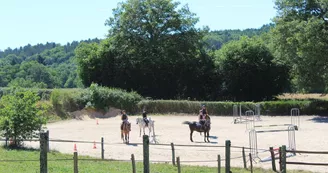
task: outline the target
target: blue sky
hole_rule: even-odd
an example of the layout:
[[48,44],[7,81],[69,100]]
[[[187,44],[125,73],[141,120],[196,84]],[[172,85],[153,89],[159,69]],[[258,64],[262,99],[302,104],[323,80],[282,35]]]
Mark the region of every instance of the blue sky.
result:
[[[47,0],[2,0],[0,3],[0,51],[9,47],[14,48],[29,44],[34,45],[38,43],[54,42],[62,44],[76,40],[78,41],[90,38],[104,38],[108,28],[104,24],[106,19],[112,16],[112,9],[116,7],[121,0],[57,0],[53,1]],[[190,10],[195,13],[201,19],[197,25],[198,27],[209,26],[211,30],[234,29],[259,28],[264,24],[270,23],[272,18],[276,15],[273,0],[178,0],[183,4],[188,3]]]

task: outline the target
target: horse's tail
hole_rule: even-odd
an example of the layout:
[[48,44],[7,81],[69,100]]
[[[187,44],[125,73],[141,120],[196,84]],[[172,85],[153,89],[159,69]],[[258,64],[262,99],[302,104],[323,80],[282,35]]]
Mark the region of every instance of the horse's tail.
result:
[[185,121],[181,124],[186,124],[189,125],[193,123],[189,121]]

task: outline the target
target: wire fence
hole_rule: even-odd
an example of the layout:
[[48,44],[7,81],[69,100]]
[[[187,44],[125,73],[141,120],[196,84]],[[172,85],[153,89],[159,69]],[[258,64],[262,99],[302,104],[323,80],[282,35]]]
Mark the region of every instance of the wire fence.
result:
[[[149,150],[148,153],[148,159],[149,163],[171,163],[175,166],[180,165],[180,163],[217,163],[221,166],[221,162],[224,162],[226,167],[230,167],[230,162],[235,160],[242,159],[243,165],[244,168],[252,171],[254,158],[250,155],[245,153],[249,153],[252,148],[240,146],[228,145],[198,145],[176,144],[172,143],[168,144],[162,143],[149,143],[149,141],[146,143],[149,149],[149,146],[158,150],[171,150],[172,154],[172,160],[160,159],[149,159]],[[86,158],[84,157],[78,158],[78,161],[111,162],[145,162],[145,159],[134,159],[134,156],[129,159],[104,159],[104,145],[111,145],[109,146],[122,145],[127,146],[127,144],[122,143],[108,142],[104,142],[103,138],[99,141],[76,140],[58,139],[46,137],[46,139],[42,139],[40,135],[40,139],[26,139],[21,141],[30,142],[40,142],[40,159],[15,159],[11,160],[7,159],[0,160],[0,162],[40,162],[41,166],[42,159],[41,154],[44,147],[49,151],[49,143],[75,143],[86,144],[101,145],[101,158]],[[225,150],[224,157],[225,158],[221,158],[219,154],[217,159],[199,160],[181,160],[180,157],[175,157],[175,152],[181,150],[185,150],[183,149],[193,148],[192,152],[193,151],[197,151],[216,152],[220,151]],[[66,158],[46,159],[46,162],[67,161],[74,161],[75,164],[77,158],[74,157],[70,158]],[[328,154],[328,152],[310,151],[292,151],[286,150],[285,152],[303,153],[312,154]],[[311,165],[311,163],[301,162],[285,162],[285,164]],[[145,146],[145,140],[141,143],[129,143],[129,145],[138,146]],[[312,165],[328,166],[328,164],[324,163],[312,163]],[[259,151],[264,152],[271,152],[270,149],[258,149]],[[5,141],[7,145],[10,140],[8,139],[0,139],[0,141]],[[41,144],[44,142],[45,144],[42,148]],[[73,149],[76,151],[73,153],[77,153],[77,149]],[[234,157],[231,157],[231,153],[233,153]],[[279,164],[282,168],[283,170],[283,165]],[[49,135],[49,132],[45,133],[45,134]]]
[[[196,145],[176,144],[172,143],[168,144],[150,143],[146,142],[148,149],[148,155],[148,159],[149,163],[171,163],[175,166],[180,167],[180,163],[217,163],[221,166],[221,162],[225,162],[226,166],[230,167],[230,160],[240,159],[246,156],[245,152],[242,155],[242,151],[249,150],[250,148],[238,146],[231,146],[231,144],[222,146],[223,145]],[[101,152],[102,158],[78,158],[78,161],[85,161],[108,162],[133,162],[134,165],[136,161],[137,162],[145,162],[145,158],[137,160],[131,157],[131,159],[105,159],[103,154],[104,150],[104,145],[127,145],[122,143],[114,143],[104,142],[104,140],[98,141],[74,140],[59,139],[49,138],[49,132],[42,134],[46,135],[43,140],[41,134],[39,139],[26,139],[20,141],[31,142],[40,142],[40,159],[15,159],[11,160],[7,159],[0,160],[0,164],[2,162],[40,162],[40,172],[46,169],[41,166],[46,164],[43,164],[48,162],[65,161],[72,161],[77,162],[77,151],[75,147],[74,151],[74,157],[70,158],[65,158],[49,159],[45,156],[49,151],[49,143],[74,143],[76,148],[76,143],[91,144],[101,144]],[[198,151],[217,151],[216,148],[221,149],[225,149],[225,158],[221,158],[218,154],[218,159],[200,160],[181,160],[180,157],[175,157],[175,147],[180,148],[176,150],[183,148],[193,148]],[[149,145],[154,147],[158,146],[165,147],[156,149],[162,150],[166,147],[169,147],[172,152],[172,160],[162,160],[154,159],[149,160]],[[129,143],[129,145],[140,145],[145,147],[145,140],[141,143]],[[9,144],[13,141],[9,139],[0,139],[0,141],[5,141],[7,146]],[[231,152],[234,153],[240,152],[240,156],[236,157],[231,157]],[[202,148],[206,148],[208,150],[202,150]],[[79,170],[75,167],[74,165],[74,170]],[[219,166],[218,169],[222,169]],[[243,160],[246,161],[245,157]],[[148,141],[149,139],[147,135]]]
[[283,145],[283,146],[279,148],[279,152],[281,156],[279,157],[280,169],[281,173],[287,173],[287,164],[294,165],[305,165],[310,166],[308,165],[315,166],[328,166],[328,163],[324,163],[306,162],[297,162],[287,161],[287,153],[291,153],[295,155],[297,154],[295,153],[304,154],[328,154],[328,151],[310,151],[292,150],[287,150],[285,145]]

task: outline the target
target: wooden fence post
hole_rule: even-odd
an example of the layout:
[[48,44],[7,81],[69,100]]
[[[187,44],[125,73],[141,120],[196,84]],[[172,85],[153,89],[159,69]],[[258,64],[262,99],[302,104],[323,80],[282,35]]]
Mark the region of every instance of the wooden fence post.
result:
[[250,169],[251,173],[253,173],[253,166],[252,161],[252,157],[251,153],[249,153],[250,165]]
[[134,154],[131,154],[132,168],[132,173],[136,173],[136,169],[135,160]]
[[101,141],[101,158],[104,159],[104,139],[102,136]]
[[74,154],[74,158],[73,156],[74,162],[74,173],[78,173],[78,154],[75,150]]
[[281,157],[282,159],[282,163],[281,166],[282,164],[282,169],[281,173],[286,173],[287,172],[286,165],[287,165],[286,162],[286,147],[284,144],[281,149],[282,149],[282,153],[281,151],[282,155]]
[[149,139],[148,135],[143,135],[143,160],[144,172],[142,173],[150,173],[149,166]]
[[47,152],[50,152],[49,137],[49,130],[47,130],[46,134],[47,132],[47,138],[48,136],[47,141]]
[[172,155],[172,163],[175,167],[175,152],[174,145],[175,144],[171,143]]
[[273,147],[271,147],[269,148],[271,155],[272,165],[272,169],[275,173],[276,172],[276,168],[275,159],[274,150],[273,152]]
[[245,149],[243,146],[242,150],[242,154],[243,160],[244,168],[247,169],[246,160]]
[[218,173],[221,173],[221,159],[219,154],[218,157]]
[[8,147],[8,137],[6,137],[5,140],[5,147]]
[[281,172],[282,170],[282,149],[283,148],[279,147],[279,168]]
[[231,152],[230,154],[231,141],[230,140],[226,140],[225,145],[225,167],[226,173],[230,173],[230,161],[231,155],[230,156]]
[[180,161],[180,157],[177,157],[177,161],[178,173],[181,173],[181,168]]
[[41,132],[40,135],[40,173],[48,173],[47,164],[47,145],[48,137],[47,135],[48,133]]

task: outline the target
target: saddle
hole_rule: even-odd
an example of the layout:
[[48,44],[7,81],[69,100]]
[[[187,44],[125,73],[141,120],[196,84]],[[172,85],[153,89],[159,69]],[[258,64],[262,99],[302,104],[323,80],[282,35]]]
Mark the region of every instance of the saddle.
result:
[[121,130],[123,130],[123,125],[125,124],[129,126],[129,131],[131,131],[131,127],[130,122],[126,121],[123,121],[121,125]]

